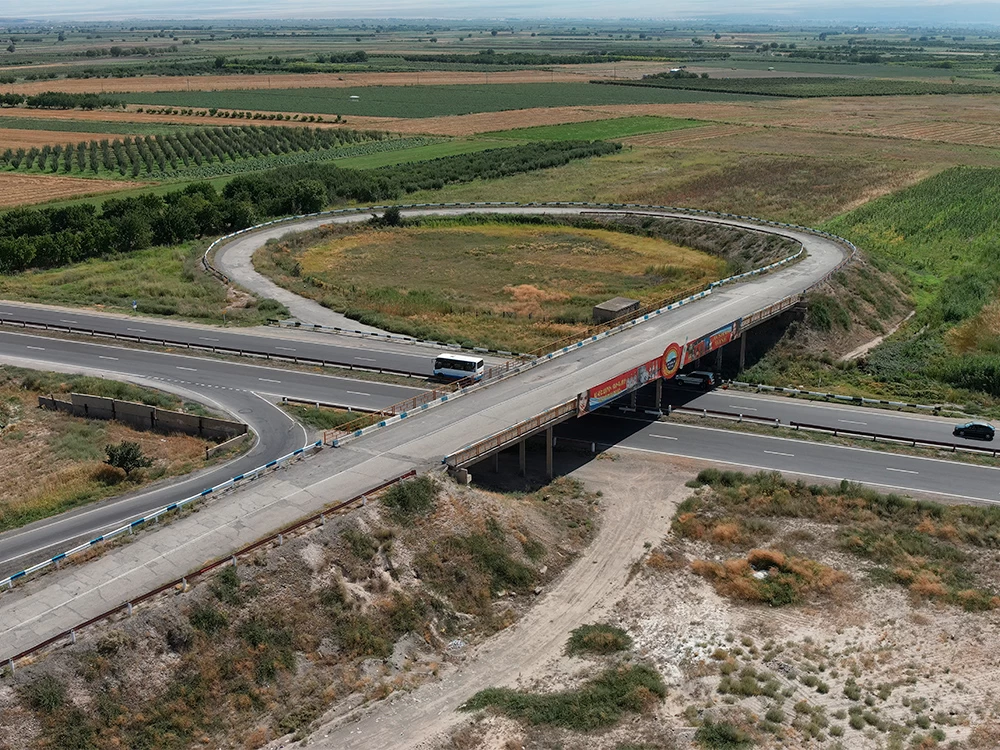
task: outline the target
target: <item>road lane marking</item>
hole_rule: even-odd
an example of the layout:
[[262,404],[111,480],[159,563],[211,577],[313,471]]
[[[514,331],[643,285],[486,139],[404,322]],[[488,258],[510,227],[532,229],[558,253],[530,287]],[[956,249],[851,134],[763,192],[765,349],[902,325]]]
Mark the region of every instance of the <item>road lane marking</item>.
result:
[[649,437],[661,439],[675,440],[679,439],[677,437],[664,435],[654,434],[650,434]]
[[260,377],[258,380],[264,382],[275,383],[280,384],[281,382],[282,381],[265,378]]
[[182,370],[186,371],[197,372],[196,368],[185,367],[181,366],[176,366],[176,369]]
[[859,425],[866,426],[867,422],[851,420],[839,419],[838,422],[849,424]]
[[115,357],[100,355],[99,354],[99,358],[102,359],[109,360],[118,361],[119,358]]
[[146,332],[146,329],[130,328],[125,329],[128,331],[139,332]]
[[44,347],[40,347],[28,345],[27,348],[32,350],[45,351]]
[[74,320],[63,319],[62,318],[60,322],[72,324],[77,324],[78,322]]
[[279,346],[275,348],[279,350],[290,351],[297,351],[294,348],[282,347]]
[[346,393],[354,395],[368,396],[372,396],[371,395],[370,393],[351,391],[349,389]]
[[220,340],[216,338],[203,337],[199,337],[199,340],[209,341],[213,341],[217,342]]
[[359,357],[355,356],[354,359],[361,361],[371,362],[375,362],[377,360],[373,358]]
[[729,404],[730,408],[733,408],[742,409],[742,411],[756,411],[759,409],[748,407],[740,407],[739,405]]
[[765,450],[764,453],[772,455],[787,457],[794,457],[794,454],[782,452]]
[[913,474],[919,474],[918,471],[909,470],[887,467],[886,470],[900,473]]

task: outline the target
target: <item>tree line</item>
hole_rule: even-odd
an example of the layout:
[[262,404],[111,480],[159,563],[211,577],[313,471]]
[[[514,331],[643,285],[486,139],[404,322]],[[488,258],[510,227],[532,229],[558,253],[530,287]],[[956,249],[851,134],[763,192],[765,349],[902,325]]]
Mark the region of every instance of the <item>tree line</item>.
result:
[[87,110],[106,108],[120,108],[126,106],[122,100],[96,93],[80,93],[54,92],[50,91],[30,96],[13,93],[0,94],[0,106],[18,106],[23,104],[29,108],[68,109],[80,108]]
[[214,235],[248,227],[270,217],[316,212],[330,204],[349,201],[370,202],[392,200],[415,190],[439,188],[448,183],[492,178],[565,164],[572,160],[615,152],[621,148],[620,143],[584,142],[534,143],[369,170],[347,170],[328,163],[293,166],[233,178],[220,193],[208,182],[193,183],[179,190],[160,195],[151,193],[105,200],[99,210],[94,204],[77,204],[61,208],[16,209],[0,215],[0,273],[15,273],[31,268],[54,267],[110,254],[133,252],[154,245],[172,245],[206,235]]

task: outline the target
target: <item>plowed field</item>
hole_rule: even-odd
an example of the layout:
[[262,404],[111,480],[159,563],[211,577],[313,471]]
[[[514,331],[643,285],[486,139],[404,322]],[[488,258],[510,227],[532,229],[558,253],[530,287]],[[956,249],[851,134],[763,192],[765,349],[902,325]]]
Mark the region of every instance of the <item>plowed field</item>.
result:
[[[46,145],[64,145],[71,143],[85,142],[104,137],[99,134],[84,132],[77,132],[13,129],[0,128],[0,150],[9,148],[14,149],[22,148],[39,147]],[[121,135],[115,135],[111,138],[121,138]]]
[[11,173],[0,173],[0,207],[27,205],[54,200],[140,187],[149,183],[82,179],[43,175],[26,175]]

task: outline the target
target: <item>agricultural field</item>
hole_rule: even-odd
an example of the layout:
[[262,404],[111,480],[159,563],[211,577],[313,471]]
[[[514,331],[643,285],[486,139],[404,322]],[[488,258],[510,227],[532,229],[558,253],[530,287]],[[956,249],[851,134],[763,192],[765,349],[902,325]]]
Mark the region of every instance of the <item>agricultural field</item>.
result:
[[[140,402],[168,409],[182,409],[182,402],[172,395],[106,379],[4,367],[0,373],[0,460],[0,531],[6,531],[67,510],[136,489],[157,479],[189,473],[206,465],[205,450],[213,443],[195,437],[143,432],[114,421],[90,420],[38,408],[38,396],[54,394],[67,401],[69,393],[76,392]],[[127,474],[106,464],[105,446],[124,441],[135,442],[152,462],[151,466]]]
[[243,91],[129,93],[119,95],[124,101],[137,105],[167,105],[175,107],[188,107],[290,112],[305,112],[324,115],[339,115],[349,120],[353,116],[418,118],[543,107],[720,101],[752,101],[755,97],[737,94],[677,91],[644,87],[599,86],[587,83],[535,83],[531,84],[500,84],[488,86],[461,84],[446,86],[384,86],[368,88],[262,89]]
[[[0,118],[0,128],[6,129],[46,131],[65,131],[77,133],[96,134],[143,135],[159,135],[184,130],[184,125],[172,125],[168,123],[154,123],[87,119],[80,117],[84,112],[70,111],[78,117],[55,119],[49,112],[37,117],[17,116],[5,111]],[[6,138],[0,144],[6,145]]]
[[641,117],[606,119],[558,125],[508,129],[485,134],[485,136],[505,139],[557,141],[564,140],[598,140],[619,139],[649,133],[672,132],[700,126],[704,123],[688,120],[645,116]]
[[988,94],[1000,92],[1000,81],[994,86],[962,84],[951,84],[883,79],[811,77],[769,78],[758,77],[740,78],[669,77],[669,75],[660,74],[645,77],[639,81],[603,81],[603,84],[641,87],[648,86],[674,89],[795,98],[893,96],[950,95]]
[[722,276],[726,264],[719,259],[661,241],[611,231],[511,224],[474,226],[438,221],[429,225],[370,231],[331,237],[303,250],[276,243],[259,253],[254,265],[261,271],[328,306],[361,320],[427,339],[470,341],[493,348],[527,351],[586,329],[593,305],[620,294],[651,302]]
[[126,188],[134,188],[138,183],[107,180],[98,180],[35,174],[31,175],[0,172],[0,208],[28,205],[95,194],[105,194]]

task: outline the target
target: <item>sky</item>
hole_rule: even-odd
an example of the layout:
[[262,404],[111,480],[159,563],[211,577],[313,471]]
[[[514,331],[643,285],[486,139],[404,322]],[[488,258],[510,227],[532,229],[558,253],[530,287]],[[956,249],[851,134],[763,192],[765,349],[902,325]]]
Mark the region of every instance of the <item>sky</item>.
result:
[[343,0],[334,4],[327,0],[152,0],[48,0],[44,5],[30,0],[0,0],[0,18],[106,20],[122,20],[132,18],[181,19],[265,18],[282,19],[392,18],[427,19],[575,18],[615,19],[626,9],[629,17],[671,20],[698,19],[728,19],[733,21],[863,23],[889,25],[981,24],[1000,25],[1000,1],[975,3],[950,0],[843,0],[839,2],[799,0],[732,0],[722,5],[716,0],[632,0],[626,5],[599,0],[492,0],[488,3],[465,0]]

